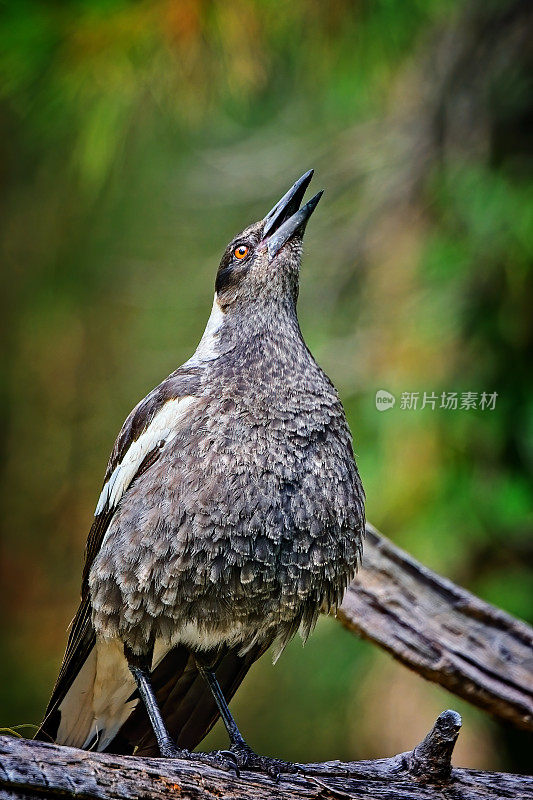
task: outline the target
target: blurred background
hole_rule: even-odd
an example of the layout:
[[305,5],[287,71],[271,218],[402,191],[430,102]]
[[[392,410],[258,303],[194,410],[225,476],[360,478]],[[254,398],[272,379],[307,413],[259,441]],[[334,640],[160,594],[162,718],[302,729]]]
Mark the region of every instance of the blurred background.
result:
[[[533,618],[531,480],[533,468],[533,273],[533,188],[528,137],[533,119],[531,84],[532,5],[528,2],[483,0],[234,0],[73,0],[69,2],[3,1],[0,27],[1,261],[4,271],[0,296],[5,361],[2,388],[2,635],[0,643],[0,726],[38,723],[54,682],[78,597],[84,544],[113,440],[132,405],[193,352],[210,312],[215,271],[223,248],[234,233],[263,215],[295,179],[311,166],[326,194],[308,230],[301,280],[300,320],[308,344],[339,390],[348,414],[368,501],[368,518],[390,538],[432,568],[522,619]],[[454,760],[461,766],[517,770],[529,768],[526,738],[438,689],[326,618],[304,649],[296,639],[274,668],[267,656],[255,666],[232,704],[244,732],[258,751],[294,760],[381,757],[412,748],[444,708],[456,707],[466,718]],[[439,409],[441,392],[497,392],[495,409]],[[437,408],[401,409],[402,392],[437,393]],[[397,396],[395,408],[378,412],[374,394],[382,388]],[[226,742],[218,726],[207,745]]]

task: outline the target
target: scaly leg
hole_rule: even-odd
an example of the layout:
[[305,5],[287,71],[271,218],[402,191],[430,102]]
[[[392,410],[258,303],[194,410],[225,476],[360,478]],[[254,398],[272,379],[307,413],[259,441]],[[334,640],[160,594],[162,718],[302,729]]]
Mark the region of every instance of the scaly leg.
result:
[[152,686],[150,678],[150,671],[145,667],[136,666],[130,664],[129,667],[136,681],[139,693],[142,701],[145,707],[157,741],[158,746],[162,757],[168,758],[173,757],[178,757],[184,754],[188,754],[188,751],[181,751],[177,748],[168,731],[161,714]]
[[136,682],[141,699],[146,709],[162,758],[182,758],[190,760],[199,761],[234,772],[238,774],[237,756],[229,751],[222,751],[213,755],[201,753],[197,754],[177,747],[170,734],[165,724],[151,683],[149,659],[128,654],[128,666]]
[[[292,764],[280,760],[258,755],[249,747],[239,730],[235,720],[230,711],[219,683],[214,672],[206,668],[197,662],[197,667],[210,689],[222,718],[231,742],[230,752],[235,755],[239,767],[264,772],[278,780],[281,772],[296,772],[297,768]],[[221,755],[229,751],[220,751]]]

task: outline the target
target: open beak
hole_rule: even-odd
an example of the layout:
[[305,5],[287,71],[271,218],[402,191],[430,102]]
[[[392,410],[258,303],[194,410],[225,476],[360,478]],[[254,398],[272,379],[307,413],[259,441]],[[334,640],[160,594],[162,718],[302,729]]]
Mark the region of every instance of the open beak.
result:
[[300,204],[313,175],[313,169],[305,173],[277,203],[264,219],[263,238],[267,244],[270,259],[274,258],[284,245],[297,233],[303,235],[307,222],[317,205],[324,191],[319,192],[300,209]]

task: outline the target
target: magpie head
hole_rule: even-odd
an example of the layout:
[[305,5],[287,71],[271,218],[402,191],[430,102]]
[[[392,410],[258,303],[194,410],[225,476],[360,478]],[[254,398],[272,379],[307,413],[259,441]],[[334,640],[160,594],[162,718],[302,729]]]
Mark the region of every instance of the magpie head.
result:
[[298,283],[303,237],[306,225],[322,195],[322,190],[300,208],[306,190],[312,178],[313,169],[303,175],[276,204],[266,216],[234,237],[225,250],[218,269],[215,286],[217,302],[223,312],[230,312],[242,305],[248,306],[255,302],[273,302],[277,301],[295,303],[298,295]]

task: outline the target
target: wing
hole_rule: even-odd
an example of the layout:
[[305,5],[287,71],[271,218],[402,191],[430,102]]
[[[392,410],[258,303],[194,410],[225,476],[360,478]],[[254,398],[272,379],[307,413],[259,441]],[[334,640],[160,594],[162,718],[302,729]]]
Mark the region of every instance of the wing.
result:
[[41,727],[35,738],[55,740],[60,716],[59,707],[88,657],[95,643],[95,635],[91,620],[91,611],[88,587],[88,578],[91,566],[104,541],[109,525],[122,498],[134,481],[155,463],[164,444],[172,439],[178,430],[180,421],[185,421],[188,409],[200,390],[200,369],[183,367],[173,373],[143,399],[128,416],[118,436],[108,463],[103,486],[87,541],[82,583],[81,602],[71,627],[66,650],[58,677]]
[[134,481],[156,461],[163,445],[175,435],[178,421],[184,417],[187,409],[200,390],[200,373],[199,369],[182,367],[172,374],[144,398],[133,410],[127,418],[118,436],[108,463],[103,486],[95,511],[95,518],[87,542],[83,581],[85,591],[89,571],[95,557],[101,546],[113,514],[124,494]]

